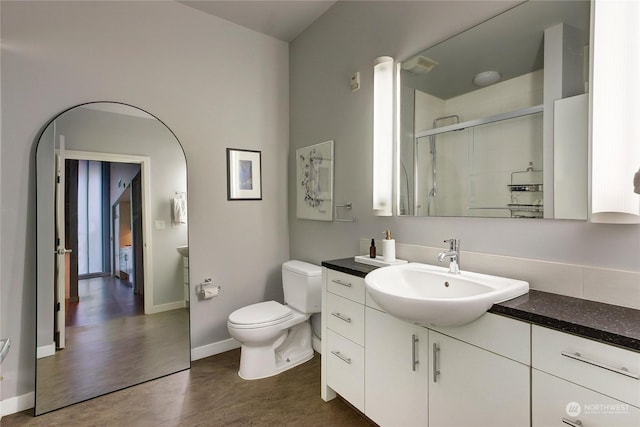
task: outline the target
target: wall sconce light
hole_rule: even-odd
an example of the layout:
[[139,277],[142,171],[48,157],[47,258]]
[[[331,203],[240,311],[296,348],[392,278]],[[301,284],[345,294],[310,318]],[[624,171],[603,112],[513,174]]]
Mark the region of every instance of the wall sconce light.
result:
[[640,3],[631,1],[625,2],[599,1],[592,3],[595,14],[593,36],[592,144],[591,185],[592,189],[591,212],[590,221],[598,223],[640,223],[640,195],[634,193],[634,176],[640,167],[640,126],[637,121],[640,116],[640,101],[638,97],[640,90],[640,53]]
[[393,108],[394,104],[393,93],[393,80],[394,76],[393,58],[385,56],[374,59],[374,105],[373,128],[373,206],[374,214],[378,216],[392,216],[393,179],[393,131],[394,123]]

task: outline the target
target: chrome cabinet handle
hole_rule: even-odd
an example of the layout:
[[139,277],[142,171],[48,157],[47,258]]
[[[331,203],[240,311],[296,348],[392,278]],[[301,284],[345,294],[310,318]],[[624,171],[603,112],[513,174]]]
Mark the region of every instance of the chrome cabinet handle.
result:
[[412,371],[416,371],[417,370],[417,366],[420,362],[417,359],[417,345],[419,342],[419,338],[415,335],[417,334],[413,334],[412,337]]
[[336,317],[348,323],[351,323],[351,318],[345,316],[338,312],[332,312],[331,314]]
[[603,363],[592,360],[584,357],[578,352],[573,353],[562,351],[561,355],[575,360],[595,366],[629,377],[636,380],[640,380],[640,375],[631,372],[625,367],[618,368],[607,365]]
[[582,422],[580,420],[572,421],[566,418],[562,418],[562,421],[563,423],[573,427],[580,427],[582,426]]
[[437,343],[433,343],[433,382],[435,383],[437,382],[437,378],[440,374],[440,372],[438,368],[439,363],[439,359],[438,355],[440,351],[440,349]]
[[352,284],[348,282],[344,282],[340,280],[336,279],[335,279],[331,282],[347,287],[352,287]]
[[349,358],[343,355],[338,351],[332,351],[330,352],[343,361],[348,364],[351,364],[351,358]]

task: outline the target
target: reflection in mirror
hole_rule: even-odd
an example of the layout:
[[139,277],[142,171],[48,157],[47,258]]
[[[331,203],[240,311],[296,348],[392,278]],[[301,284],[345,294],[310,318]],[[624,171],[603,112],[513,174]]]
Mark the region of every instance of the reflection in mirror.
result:
[[588,1],[556,2],[528,1],[402,62],[398,68],[400,101],[397,211],[400,215],[587,219],[587,172],[588,68],[590,22],[590,5]]
[[174,134],[159,120],[139,109],[123,104],[102,102],[85,104],[70,109],[55,117],[42,132],[36,149],[37,206],[37,339],[35,415],[39,415],[62,407],[185,369],[190,367],[188,267],[187,260],[176,248],[187,245],[186,186],[186,163],[184,153]]

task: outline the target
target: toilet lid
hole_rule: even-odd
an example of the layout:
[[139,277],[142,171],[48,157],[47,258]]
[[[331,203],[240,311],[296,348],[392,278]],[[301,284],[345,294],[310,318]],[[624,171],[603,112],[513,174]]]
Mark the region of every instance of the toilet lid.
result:
[[257,303],[239,309],[230,314],[228,319],[231,323],[239,325],[253,325],[283,321],[293,316],[292,310],[286,306],[274,301],[267,301],[265,302]]

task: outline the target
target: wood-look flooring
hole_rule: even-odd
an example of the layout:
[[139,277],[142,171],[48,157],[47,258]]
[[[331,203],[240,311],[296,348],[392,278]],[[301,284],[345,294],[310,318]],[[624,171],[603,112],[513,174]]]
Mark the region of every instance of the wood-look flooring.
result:
[[205,426],[371,426],[371,422],[339,398],[325,403],[320,396],[320,355],[316,354],[312,360],[273,377],[250,381],[242,380],[237,374],[239,364],[240,350],[234,350],[193,362],[191,369],[103,396],[34,418],[30,410],[2,418],[2,427],[32,426],[128,426],[138,427]]
[[51,356],[38,359],[36,365],[36,412],[40,414],[189,368],[190,364],[189,314],[186,308],[146,315],[141,313],[140,299],[133,295],[133,290],[114,278],[103,277],[79,281],[80,302],[67,320],[72,326],[66,326],[66,347]]
[[70,327],[97,324],[120,317],[135,316],[144,314],[144,296],[133,294],[133,285],[128,281],[111,276],[103,276],[78,280],[78,292],[79,302],[66,302],[66,326]]

